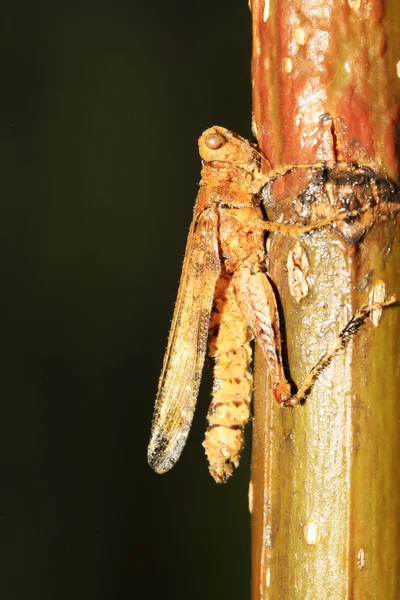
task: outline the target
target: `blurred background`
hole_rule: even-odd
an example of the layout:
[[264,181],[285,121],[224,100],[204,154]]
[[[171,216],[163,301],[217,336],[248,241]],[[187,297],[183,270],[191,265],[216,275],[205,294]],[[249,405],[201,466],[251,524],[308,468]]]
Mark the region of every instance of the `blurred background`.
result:
[[205,375],[192,432],[180,462],[170,473],[157,477],[146,464],[146,450],[155,395],[200,174],[197,138],[205,128],[219,123],[249,138],[251,117],[250,65],[251,23],[247,1],[212,0],[190,3],[180,0],[144,2],[121,0],[76,3],[24,1],[4,4],[0,11],[0,194],[1,311],[0,532],[0,596],[2,600],[89,600],[141,598],[244,600],[250,597],[250,538],[247,492],[249,476],[249,433],[241,467],[226,486],[218,486],[211,480],[202,446],[211,375]]

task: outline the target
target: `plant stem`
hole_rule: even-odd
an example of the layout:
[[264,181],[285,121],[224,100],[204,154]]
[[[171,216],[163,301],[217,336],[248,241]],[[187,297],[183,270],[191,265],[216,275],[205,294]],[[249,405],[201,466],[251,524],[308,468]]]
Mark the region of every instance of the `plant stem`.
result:
[[[397,547],[400,536],[400,468],[398,450],[400,367],[400,331],[398,305],[385,308],[377,328],[367,319],[344,350],[340,350],[320,376],[303,406],[296,408],[279,408],[271,395],[262,354],[256,348],[252,475],[253,600],[397,599],[400,595],[400,560]],[[282,0],[253,0],[253,93],[254,127],[260,146],[274,169],[287,165],[341,162],[364,164],[363,182],[343,166],[339,172],[296,168],[272,182],[265,197],[269,219],[290,222],[299,218],[299,208],[318,206],[324,195],[339,203],[344,201],[366,203],[373,188],[377,201],[399,201],[398,189],[385,179],[398,180],[396,140],[400,87],[396,64],[400,57],[400,7],[396,1],[330,0],[326,2]],[[366,227],[362,219],[301,234],[270,234],[268,274],[276,286],[282,309],[290,374],[297,387],[333,343],[345,323],[366,303],[381,280],[386,284],[387,296],[399,295],[400,233],[396,218],[386,218]],[[288,280],[288,254],[299,244],[309,260],[308,295],[300,300],[293,298]]]

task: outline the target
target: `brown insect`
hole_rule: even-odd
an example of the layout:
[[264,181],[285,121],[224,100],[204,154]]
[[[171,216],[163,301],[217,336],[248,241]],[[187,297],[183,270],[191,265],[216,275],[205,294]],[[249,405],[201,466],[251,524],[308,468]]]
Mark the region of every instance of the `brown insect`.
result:
[[[256,339],[262,349],[270,371],[274,396],[279,404],[296,406],[308,392],[318,374],[373,308],[380,308],[395,299],[360,309],[342,332],[336,348],[325,356],[311,372],[297,394],[293,395],[282,366],[281,343],[278,312],[274,293],[265,271],[265,230],[285,228],[284,224],[267,223],[263,214],[258,194],[269,179],[261,171],[261,155],[257,148],[239,136],[222,127],[213,127],[204,132],[199,141],[200,154],[203,161],[202,176],[187,243],[181,279],[157,396],[148,455],[148,462],[156,472],[163,473],[171,468],[179,458],[186,441],[194,413],[208,340],[213,366],[213,398],[208,411],[208,426],[204,443],[212,475],[217,482],[226,481],[239,462],[244,440],[244,428],[249,418],[252,389],[252,377],[249,368],[252,359],[251,340]],[[303,227],[302,231],[310,231],[314,226]],[[325,226],[331,219],[318,225]]]

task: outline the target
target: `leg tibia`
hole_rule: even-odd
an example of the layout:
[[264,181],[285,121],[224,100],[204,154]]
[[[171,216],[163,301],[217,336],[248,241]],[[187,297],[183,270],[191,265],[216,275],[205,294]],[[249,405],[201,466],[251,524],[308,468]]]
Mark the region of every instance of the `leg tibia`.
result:
[[364,322],[367,316],[374,311],[378,311],[396,302],[396,296],[391,296],[388,300],[365,305],[359,308],[339,334],[336,342],[321,358],[316,365],[312,368],[295,395],[288,399],[284,404],[288,406],[297,406],[303,402],[313,386],[322,370],[327,367],[333,358],[352,338],[359,328]]

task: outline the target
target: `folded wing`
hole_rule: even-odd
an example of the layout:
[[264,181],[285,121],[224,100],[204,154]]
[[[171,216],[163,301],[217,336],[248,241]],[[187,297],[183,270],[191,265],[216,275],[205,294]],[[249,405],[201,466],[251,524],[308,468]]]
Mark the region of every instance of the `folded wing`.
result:
[[220,263],[218,245],[218,214],[213,206],[202,212],[192,223],[189,234],[177,298],[157,395],[151,435],[148,450],[148,462],[156,472],[163,473],[170,469],[178,459],[185,444],[191,424],[196,404],[207,345],[209,323],[215,288],[220,272]]

